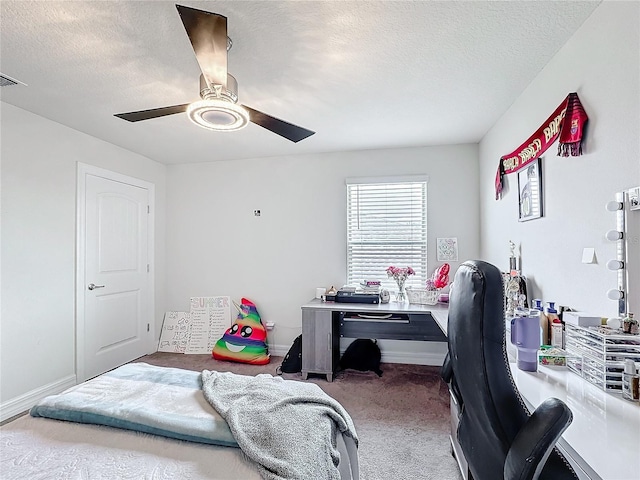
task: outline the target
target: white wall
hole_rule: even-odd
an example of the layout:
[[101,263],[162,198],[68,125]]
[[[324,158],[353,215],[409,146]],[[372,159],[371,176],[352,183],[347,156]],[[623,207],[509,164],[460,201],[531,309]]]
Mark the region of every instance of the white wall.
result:
[[[614,199],[614,193],[640,184],[640,70],[638,66],[640,55],[640,3],[604,1],[594,12],[483,139],[480,146],[481,257],[503,268],[508,268],[509,240],[521,245],[523,272],[528,278],[532,296],[607,317],[616,316],[616,302],[607,299],[605,291],[616,286],[616,274],[606,269],[606,262],[615,257],[615,245],[604,238],[606,231],[615,228],[615,216],[604,209],[605,202]],[[514,174],[508,175],[509,190],[501,201],[494,200],[494,179],[500,156],[511,152],[531,135],[571,91],[576,91],[589,117],[583,157],[556,157],[557,143],[543,156],[544,218],[518,224],[517,178]],[[583,247],[595,247],[598,264],[581,264]],[[640,292],[634,292],[637,307]]]
[[2,283],[0,366],[0,402],[4,406],[10,401],[75,375],[75,256],[76,168],[77,162],[87,163],[154,183],[156,187],[156,255],[155,259],[156,311],[160,322],[163,314],[164,255],[165,167],[158,163],[8,104],[1,102],[1,200],[2,212],[1,269]]
[[[269,344],[275,352],[284,353],[301,329],[301,305],[313,297],[317,286],[342,286],[346,278],[346,177],[426,174],[430,177],[428,185],[428,267],[431,272],[437,265],[435,254],[436,237],[458,237],[461,261],[479,255],[478,166],[476,145],[348,152],[201,164],[167,166],[167,308],[178,310],[188,309],[189,296],[210,295],[229,295],[236,300],[244,296],[254,300],[264,320],[277,322]],[[382,349],[386,359],[401,361],[404,353],[429,351],[428,345],[422,342],[386,342]],[[260,218],[253,215],[256,209],[262,210]]]

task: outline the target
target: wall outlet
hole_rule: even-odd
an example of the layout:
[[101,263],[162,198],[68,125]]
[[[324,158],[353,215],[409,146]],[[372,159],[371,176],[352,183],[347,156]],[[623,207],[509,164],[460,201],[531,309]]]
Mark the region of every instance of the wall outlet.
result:
[[257,217],[261,215],[261,211],[259,210],[254,210],[254,216],[258,216]]
[[273,322],[266,322],[265,324],[266,328],[268,331],[273,330],[274,326],[275,328],[275,323]]

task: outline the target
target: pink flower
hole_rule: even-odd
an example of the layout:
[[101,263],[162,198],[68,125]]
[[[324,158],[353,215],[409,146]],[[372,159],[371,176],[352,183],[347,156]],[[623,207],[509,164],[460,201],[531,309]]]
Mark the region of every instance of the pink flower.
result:
[[386,270],[388,276],[393,277],[396,281],[399,279],[404,280],[409,276],[415,274],[415,270],[410,267],[402,267],[389,266]]

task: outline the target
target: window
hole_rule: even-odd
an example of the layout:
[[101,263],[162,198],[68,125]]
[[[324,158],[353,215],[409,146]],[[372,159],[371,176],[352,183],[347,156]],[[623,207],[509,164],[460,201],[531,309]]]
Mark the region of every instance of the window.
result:
[[427,203],[426,189],[428,176],[416,176],[379,179],[373,178],[347,179],[347,285],[358,285],[364,280],[380,280],[383,287],[395,292],[397,288],[395,281],[386,275],[386,268],[392,265],[399,267],[411,266],[417,272],[406,280],[406,286],[423,288],[427,277]]

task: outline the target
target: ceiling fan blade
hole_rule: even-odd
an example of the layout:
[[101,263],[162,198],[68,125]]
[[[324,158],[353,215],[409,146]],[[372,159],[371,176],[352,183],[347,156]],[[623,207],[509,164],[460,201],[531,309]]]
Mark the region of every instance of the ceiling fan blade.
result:
[[215,84],[222,85],[226,90],[227,82],[227,18],[221,15],[216,14],[180,5],[176,5],[179,14],[191,43],[200,68],[209,85]]
[[189,104],[183,104],[181,105],[177,105],[152,109],[126,113],[116,114],[113,116],[126,120],[130,122],[134,122],[156,118],[170,115],[185,112]]
[[291,141],[296,143],[314,134],[316,132],[295,125],[251,108],[245,105],[241,105],[250,113],[250,121]]

